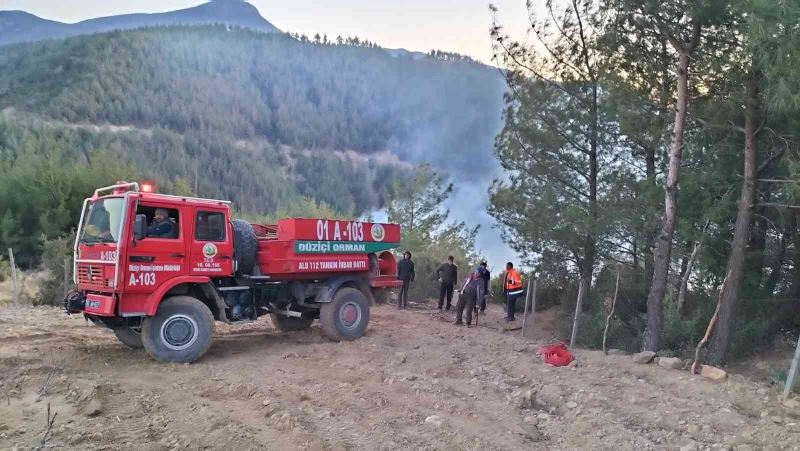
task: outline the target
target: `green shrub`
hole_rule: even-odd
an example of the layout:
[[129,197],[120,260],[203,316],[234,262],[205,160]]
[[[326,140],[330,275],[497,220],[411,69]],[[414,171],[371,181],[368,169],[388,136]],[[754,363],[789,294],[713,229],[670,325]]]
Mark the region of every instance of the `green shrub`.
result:
[[779,331],[778,322],[773,318],[768,317],[763,314],[753,318],[748,318],[743,321],[737,321],[739,324],[734,335],[731,350],[731,358],[737,358],[746,357],[760,350],[771,348],[773,340]]
[[[768,377],[770,383],[776,385],[782,389],[785,389],[785,385],[788,375],[788,368],[783,366],[779,367],[774,366],[769,368],[769,373]],[[796,379],[794,386],[791,391],[795,393],[800,393],[800,384]]]
[[771,366],[768,371],[769,383],[777,385],[783,387],[788,376],[788,370],[784,367],[779,367]]
[[[619,268],[616,264],[605,266],[596,277],[589,297],[584,300],[583,309],[578,328],[577,342],[580,346],[596,349],[601,349],[606,320],[610,310],[616,288],[617,271],[621,270],[620,277],[619,290],[614,308],[614,314],[610,321],[607,337],[607,347],[621,349],[630,352],[637,352],[641,346],[641,337],[645,327],[644,307],[647,291],[642,270],[628,267]],[[561,295],[562,334],[570,336],[577,297],[577,287],[573,285],[564,290]]]
[[[606,315],[601,311],[596,311],[589,314],[585,314],[581,315],[581,319],[576,340],[579,346],[596,349],[602,349],[602,339],[605,327]],[[570,328],[573,326],[570,323]]]
[[11,269],[10,262],[5,259],[1,254],[0,256],[0,282],[4,282],[11,277]]
[[713,299],[708,298],[702,303],[698,303],[696,308],[692,311],[682,316],[673,308],[665,308],[664,330],[662,338],[662,349],[672,351],[675,355],[688,356],[692,356],[696,346],[702,338],[705,333],[707,327],[716,306]]
[[[72,266],[65,267],[65,258],[69,258],[71,263],[72,251],[72,247],[75,237],[74,233],[69,235],[54,239],[42,239],[42,246],[43,250],[41,268],[45,271],[45,275],[41,282],[36,296],[33,301],[34,305],[58,305],[63,301],[65,288],[64,283],[65,270],[68,272],[66,276],[71,276]],[[72,289],[72,281],[70,277],[67,289]]]

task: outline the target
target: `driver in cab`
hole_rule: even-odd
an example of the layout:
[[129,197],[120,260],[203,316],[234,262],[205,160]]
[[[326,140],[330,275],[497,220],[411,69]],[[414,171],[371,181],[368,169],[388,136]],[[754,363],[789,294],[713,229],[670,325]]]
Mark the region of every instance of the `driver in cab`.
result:
[[164,238],[173,236],[175,227],[171,220],[168,217],[168,210],[161,208],[157,208],[155,211],[153,220],[147,229],[147,237],[160,237]]

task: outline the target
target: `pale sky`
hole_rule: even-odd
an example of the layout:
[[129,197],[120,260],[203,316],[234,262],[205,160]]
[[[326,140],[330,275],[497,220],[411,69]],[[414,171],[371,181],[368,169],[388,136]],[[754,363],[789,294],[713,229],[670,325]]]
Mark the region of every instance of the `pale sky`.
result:
[[[489,33],[491,18],[488,8],[490,2],[499,8],[499,17],[502,23],[514,37],[522,37],[526,29],[527,18],[524,0],[249,0],[265,18],[282,30],[309,34],[350,35],[368,39],[388,48],[401,48],[426,52],[434,48],[467,54],[490,64],[491,48]],[[0,0],[0,10],[22,10],[46,19],[72,23],[91,18],[137,12],[163,12],[190,7],[206,2],[202,0]],[[533,2],[544,4],[544,0]]]

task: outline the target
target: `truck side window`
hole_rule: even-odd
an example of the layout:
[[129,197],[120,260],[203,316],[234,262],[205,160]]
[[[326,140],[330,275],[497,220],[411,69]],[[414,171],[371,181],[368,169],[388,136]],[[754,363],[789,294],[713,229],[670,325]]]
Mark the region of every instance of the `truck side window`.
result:
[[198,241],[225,241],[225,214],[218,212],[211,212],[199,211],[196,216],[195,235],[195,239]]
[[136,214],[144,214],[147,218],[147,230],[146,237],[149,238],[175,239],[179,238],[180,233],[179,224],[179,213],[177,209],[173,209],[151,206],[139,205]]

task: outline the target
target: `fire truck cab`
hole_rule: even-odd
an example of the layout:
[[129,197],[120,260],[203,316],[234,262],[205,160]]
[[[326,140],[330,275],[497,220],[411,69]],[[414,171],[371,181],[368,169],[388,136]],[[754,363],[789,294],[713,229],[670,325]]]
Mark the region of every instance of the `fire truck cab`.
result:
[[271,314],[275,326],[284,332],[309,328],[318,319],[324,335],[333,340],[354,340],[366,333],[371,305],[398,286],[396,257],[390,250],[398,246],[400,238],[399,225],[324,219],[286,218],[273,225],[254,224],[231,218],[230,201],[158,194],[140,189],[139,183],[122,183],[99,189],[84,202],[74,249],[74,279],[77,289],[64,300],[67,313],[81,313],[95,324],[112,329],[120,341],[133,348],[143,347],[154,359],[171,362],[190,362],[199,359],[211,345],[215,320],[230,323],[252,322],[262,315]]

